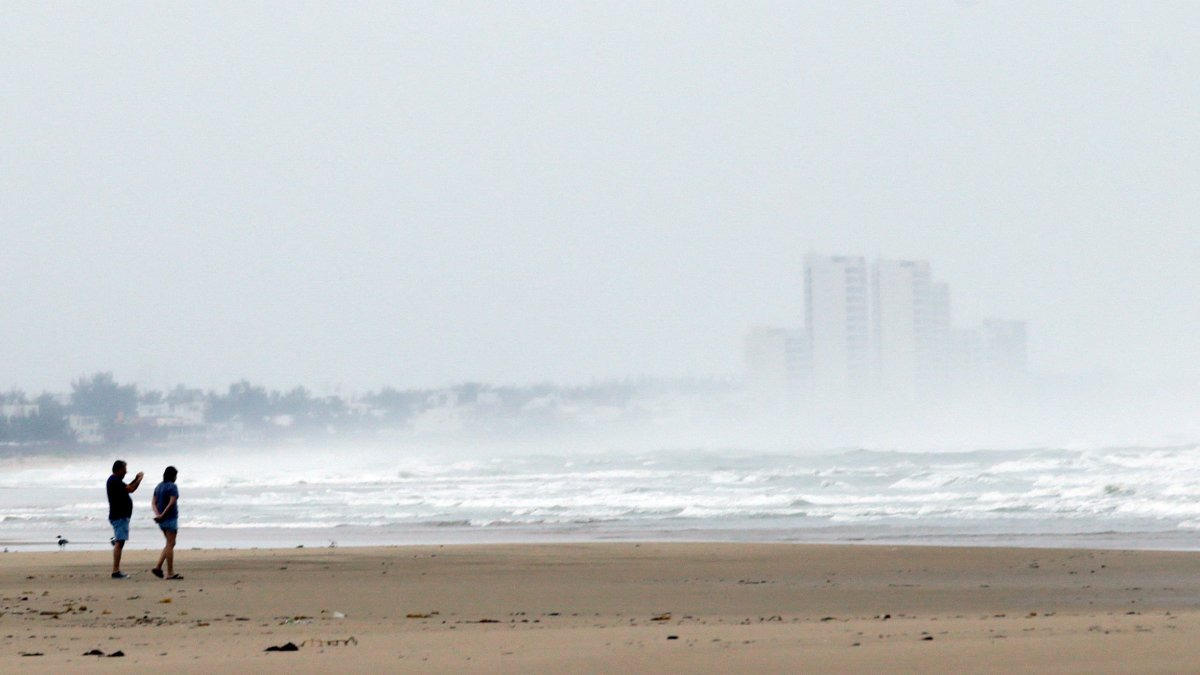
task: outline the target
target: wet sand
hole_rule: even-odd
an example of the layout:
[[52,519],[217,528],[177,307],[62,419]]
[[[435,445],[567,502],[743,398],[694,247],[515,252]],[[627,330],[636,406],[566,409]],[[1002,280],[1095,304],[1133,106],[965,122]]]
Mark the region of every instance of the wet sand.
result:
[[[177,551],[178,570],[186,579],[168,583],[150,575],[153,551],[127,551],[125,569],[133,579],[110,580],[107,552],[0,553],[0,672],[114,672],[145,668],[174,672],[379,672],[528,673],[685,672],[708,673],[883,672],[1194,673],[1200,660],[1200,554],[1174,552],[759,544],[604,543],[313,549]],[[263,651],[289,642],[300,648],[294,652]]]

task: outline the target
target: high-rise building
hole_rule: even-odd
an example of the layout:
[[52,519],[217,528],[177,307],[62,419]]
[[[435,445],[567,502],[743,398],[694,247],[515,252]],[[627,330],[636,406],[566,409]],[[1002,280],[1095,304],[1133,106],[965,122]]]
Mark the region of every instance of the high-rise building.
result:
[[939,390],[945,381],[946,357],[950,326],[949,288],[947,284],[934,282],[928,261],[898,260],[876,260],[872,267],[872,328],[875,382],[881,394],[890,398],[910,399]]
[[931,273],[928,262],[901,260],[876,260],[872,266],[872,325],[875,381],[881,393],[888,397],[913,398],[917,390],[921,336],[919,326],[928,310],[924,307],[930,295]]
[[1026,331],[1024,322],[990,319],[977,329],[957,330],[953,328],[949,285],[934,279],[929,261],[876,259],[869,268],[863,256],[827,256],[808,254],[804,261],[805,327],[799,331],[780,328],[757,328],[747,336],[745,356],[748,389],[774,398],[798,395],[819,408],[830,405],[835,409],[875,394],[884,402],[929,401],[949,396],[1005,388],[1026,373]]
[[812,366],[812,385],[816,398],[836,402],[865,392],[869,382],[870,364],[867,279],[866,259],[856,256],[820,256],[811,254],[805,257],[806,331]]
[[949,379],[949,353],[951,349],[951,336],[953,328],[949,285],[944,282],[934,282],[931,287],[931,301],[926,348],[928,352],[922,358],[926,371],[923,376],[926,382],[939,389],[943,388]]

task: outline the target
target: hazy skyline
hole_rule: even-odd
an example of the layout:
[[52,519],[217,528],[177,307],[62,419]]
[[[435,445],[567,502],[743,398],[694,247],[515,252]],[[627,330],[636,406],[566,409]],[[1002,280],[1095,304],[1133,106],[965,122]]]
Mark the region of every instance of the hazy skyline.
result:
[[208,3],[7,4],[0,39],[0,387],[63,390],[79,374],[112,370],[120,381],[219,388],[243,377],[274,387],[365,389],[438,385],[467,380],[505,382],[741,372],[742,338],[753,324],[798,325],[803,321],[802,258],[807,251],[927,259],[951,288],[955,325],[997,316],[1028,320],[1032,371],[1110,371],[1150,378],[1200,374],[1199,130],[1197,126],[1200,6],[1189,3],[1006,3],[982,1],[889,4],[629,3],[416,4]]

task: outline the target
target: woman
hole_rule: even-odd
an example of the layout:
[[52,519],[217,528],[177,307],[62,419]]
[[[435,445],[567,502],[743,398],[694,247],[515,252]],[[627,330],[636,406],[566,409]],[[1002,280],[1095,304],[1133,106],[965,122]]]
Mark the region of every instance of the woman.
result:
[[178,528],[178,505],[179,493],[175,481],[178,473],[176,467],[168,466],[163,473],[163,481],[156,486],[151,502],[155,521],[159,526],[165,537],[166,543],[159,557],[156,567],[150,571],[157,577],[164,578],[163,565],[165,560],[167,567],[165,579],[180,580],[184,577],[174,573],[173,556]]

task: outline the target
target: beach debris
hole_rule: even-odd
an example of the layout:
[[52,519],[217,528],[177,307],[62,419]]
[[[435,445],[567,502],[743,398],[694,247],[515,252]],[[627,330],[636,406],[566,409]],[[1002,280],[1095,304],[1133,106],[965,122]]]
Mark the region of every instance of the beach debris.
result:
[[270,646],[263,651],[267,652],[292,652],[299,651],[299,647],[291,642],[284,643],[286,644],[275,646]]
[[93,649],[83,654],[85,656],[105,656],[104,652],[98,649]]
[[125,653],[120,650],[114,652],[107,655],[107,658],[115,658],[124,657]]
[[676,635],[668,635],[666,639],[669,640],[678,640],[680,636]]
[[406,618],[415,619],[420,619],[431,618],[439,613],[435,611],[430,613],[410,613],[406,614]]
[[671,612],[666,612],[655,616],[650,619],[651,621],[662,622],[671,620],[672,616]]
[[346,614],[343,613],[339,611],[334,611],[332,614],[332,618],[337,619],[342,619],[346,618]]
[[173,602],[173,599],[169,597],[162,599],[158,601],[160,604],[169,604]]
[[41,652],[20,652],[20,657],[40,657],[45,655]]
[[934,640],[933,636],[928,635],[921,638],[922,641],[932,641]]
[[331,646],[358,646],[358,641],[353,635],[345,639],[325,639],[311,638],[301,643],[301,646],[314,646],[318,647]]

